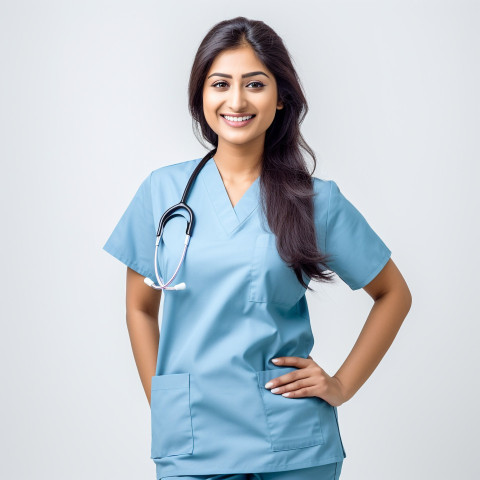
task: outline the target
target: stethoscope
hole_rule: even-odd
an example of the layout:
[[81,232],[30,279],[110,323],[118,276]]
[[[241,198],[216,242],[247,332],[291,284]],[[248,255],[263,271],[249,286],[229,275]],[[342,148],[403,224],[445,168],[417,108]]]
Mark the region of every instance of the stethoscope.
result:
[[[191,187],[197,176],[200,171],[209,159],[213,157],[217,149],[215,148],[206,155],[197,166],[191,175],[189,179],[180,202],[166,210],[160,219],[156,237],[154,265],[155,265],[155,272],[158,283],[158,286],[148,277],[144,277],[144,282],[149,286],[157,290],[182,290],[186,288],[185,282],[172,286],[168,286],[176,276],[184,259],[191,236],[194,222],[194,214],[191,208],[187,205],[186,200]],[[163,279],[159,276],[158,271],[157,255],[159,242],[166,224],[170,219],[176,216],[180,216],[186,218],[182,215],[174,212],[182,208],[187,210],[190,219],[187,223],[186,233],[183,253],[179,263],[171,279],[167,282],[163,284]]]

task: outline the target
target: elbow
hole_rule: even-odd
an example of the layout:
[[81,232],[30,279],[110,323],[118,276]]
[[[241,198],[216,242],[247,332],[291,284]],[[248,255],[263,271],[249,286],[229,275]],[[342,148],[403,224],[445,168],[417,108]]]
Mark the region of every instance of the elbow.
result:
[[410,310],[412,305],[412,301],[413,299],[412,294],[404,278],[403,280],[400,285],[401,285],[401,293],[406,310],[407,314]]
[[383,299],[388,299],[393,302],[395,306],[395,310],[399,313],[401,313],[403,318],[405,318],[409,312],[411,308],[412,304],[412,294],[406,283],[402,282],[402,284],[396,286],[396,287],[389,290],[380,296],[377,300],[383,301]]
[[409,312],[411,308],[412,304],[412,295],[410,290],[406,284],[397,292],[397,301],[399,306],[399,310],[403,311],[403,317],[405,318]]
[[409,311],[412,305],[412,296],[411,292],[408,288],[407,286],[408,296],[408,307]]
[[407,286],[408,294],[408,307],[407,314],[410,310],[412,305],[412,295],[410,291]]

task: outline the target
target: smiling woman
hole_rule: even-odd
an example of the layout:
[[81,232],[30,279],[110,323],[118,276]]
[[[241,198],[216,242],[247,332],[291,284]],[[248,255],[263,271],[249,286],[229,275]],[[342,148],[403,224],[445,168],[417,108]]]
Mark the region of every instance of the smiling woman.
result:
[[308,108],[306,101],[289,55],[280,37],[269,27],[260,21],[252,21],[240,17],[229,21],[221,22],[213,28],[200,45],[193,64],[189,84],[189,108],[198,128],[197,137],[215,146],[215,162],[228,193],[244,189],[259,175],[262,193],[261,209],[276,240],[275,245],[282,260],[290,266],[300,284],[311,291],[305,278],[326,282],[334,280],[327,266],[328,254],[319,250],[316,242],[312,175],[301,152],[301,147],[312,156],[315,170],[315,155],[303,139],[299,126]]
[[[205,156],[157,168],[146,177],[103,248],[127,265],[127,317],[135,358],[151,407],[151,457],[156,465],[157,479],[183,477],[187,480],[240,480],[338,480],[346,454],[339,429],[337,407],[351,398],[379,362],[409,308],[409,291],[390,257],[392,252],[333,181],[314,177],[308,169],[301,148],[316,158],[301,136],[300,124],[308,107],[288,53],[280,37],[263,22],[239,17],[216,24],[201,42],[192,67],[189,85],[189,106],[200,141],[207,141],[209,150]],[[314,342],[305,292],[311,281],[332,282],[336,273],[352,290],[364,288],[375,300],[368,327],[337,374],[330,376],[310,357]],[[161,332],[152,332],[152,318],[158,316],[159,296],[143,283],[142,275],[150,275],[158,268],[165,279],[175,273],[187,289],[165,290]],[[161,238],[155,226],[182,196],[188,186],[188,204],[196,214],[188,249],[180,270],[176,263],[185,247],[185,219],[180,213],[165,225]],[[159,341],[155,367],[152,357],[152,343]]]

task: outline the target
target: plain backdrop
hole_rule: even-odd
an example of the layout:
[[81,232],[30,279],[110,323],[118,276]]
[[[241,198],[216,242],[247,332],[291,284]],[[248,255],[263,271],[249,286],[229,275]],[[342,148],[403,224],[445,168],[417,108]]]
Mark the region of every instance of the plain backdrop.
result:
[[[192,61],[201,39],[216,22],[239,15],[265,21],[284,39],[302,82],[310,108],[301,130],[317,156],[316,177],[334,180],[388,246],[413,295],[413,305],[390,350],[357,394],[337,410],[346,453],[341,480],[480,479],[477,433],[479,429],[478,382],[479,297],[476,273],[479,267],[479,40],[480,2],[469,1],[284,1],[240,2],[87,0],[77,1],[2,1],[0,12],[0,127],[2,248],[1,307],[1,478],[13,480],[155,479],[154,466],[150,456],[150,409],[134,363],[125,320],[125,266],[101,249],[143,179],[153,168],[201,157],[207,152],[195,139],[187,106],[187,86]],[[307,294],[315,340],[312,357],[332,376],[351,350],[374,301],[361,289],[354,292],[337,277],[335,285],[310,284],[317,292]]]

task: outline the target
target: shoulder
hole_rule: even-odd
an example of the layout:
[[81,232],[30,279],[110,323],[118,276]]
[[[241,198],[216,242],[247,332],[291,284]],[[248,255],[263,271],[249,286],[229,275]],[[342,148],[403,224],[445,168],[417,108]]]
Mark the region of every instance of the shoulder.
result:
[[315,198],[319,197],[320,198],[329,197],[332,187],[332,185],[336,183],[332,180],[323,179],[313,176],[312,175],[315,197]]
[[330,179],[323,179],[316,177],[312,177],[313,181],[314,193],[314,202],[315,214],[317,219],[321,217],[326,219],[330,206],[332,199],[339,191],[339,189],[335,181]]
[[186,160],[182,162],[173,163],[152,170],[148,176],[148,181],[150,189],[157,192],[161,191],[177,195],[179,190],[184,188],[193,171],[198,164],[202,159],[202,157],[190,160]]
[[150,173],[152,180],[156,180],[162,178],[172,179],[184,176],[189,176],[199,162],[200,162],[201,158],[197,158],[193,159],[166,165],[155,169]]
[[158,202],[171,202],[179,196],[184,189],[189,179],[196,167],[203,157],[202,157],[162,166],[151,171],[144,180],[145,187],[150,198],[155,197]]

